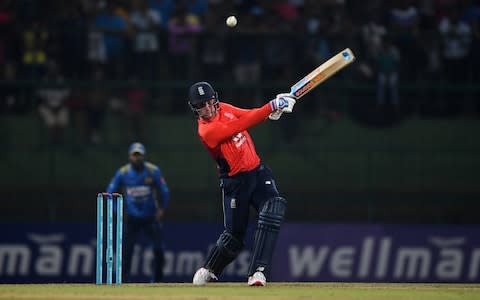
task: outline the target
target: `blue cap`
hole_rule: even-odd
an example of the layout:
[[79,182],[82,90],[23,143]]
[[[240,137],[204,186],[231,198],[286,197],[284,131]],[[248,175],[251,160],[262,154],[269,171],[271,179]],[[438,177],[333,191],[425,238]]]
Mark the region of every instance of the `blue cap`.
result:
[[141,153],[139,154],[145,155],[146,150],[145,149],[144,145],[140,143],[136,142],[136,143],[131,144],[128,151],[129,155],[133,154],[134,153]]
[[211,85],[207,82],[197,82],[190,87],[189,92],[189,102],[193,105],[197,105],[205,102],[213,98],[218,99],[217,94]]

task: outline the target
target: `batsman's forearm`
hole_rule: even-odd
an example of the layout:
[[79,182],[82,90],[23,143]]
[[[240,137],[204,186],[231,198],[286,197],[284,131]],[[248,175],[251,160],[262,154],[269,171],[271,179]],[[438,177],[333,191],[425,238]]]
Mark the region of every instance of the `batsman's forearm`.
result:
[[232,121],[224,124],[220,124],[215,127],[210,127],[207,132],[203,135],[208,146],[213,148],[222,142],[229,139],[236,134],[243,131],[253,127],[265,121],[268,117],[268,115],[273,111],[269,102],[263,106],[259,108],[253,109],[249,111],[244,114],[239,118]]

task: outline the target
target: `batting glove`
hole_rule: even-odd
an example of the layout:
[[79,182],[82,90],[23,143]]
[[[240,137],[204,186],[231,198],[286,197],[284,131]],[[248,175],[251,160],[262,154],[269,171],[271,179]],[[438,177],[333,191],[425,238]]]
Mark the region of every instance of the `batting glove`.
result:
[[289,93],[281,93],[283,94],[278,94],[275,99],[271,100],[270,103],[272,107],[272,112],[279,111],[289,113],[291,113],[296,102],[295,98],[296,97]]
[[271,113],[270,112],[269,119],[274,121],[279,120],[281,116],[284,113],[280,110],[276,110],[278,111],[275,111]]

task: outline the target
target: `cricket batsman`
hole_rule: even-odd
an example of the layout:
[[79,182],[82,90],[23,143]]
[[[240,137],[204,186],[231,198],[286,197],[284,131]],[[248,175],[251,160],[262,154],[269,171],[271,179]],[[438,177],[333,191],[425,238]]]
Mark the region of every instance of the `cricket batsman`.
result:
[[201,141],[211,156],[217,164],[223,200],[224,224],[224,230],[209,253],[204,264],[195,274],[193,278],[193,285],[204,285],[211,280],[218,278],[226,266],[236,258],[244,246],[244,240],[249,218],[249,209],[251,205],[258,213],[257,225],[252,252],[252,258],[248,272],[248,286],[265,286],[271,266],[271,262],[279,230],[284,217],[286,206],[286,200],[280,195],[270,169],[262,163],[256,152],[253,141],[247,130],[263,122],[268,118],[278,120],[282,113],[291,113],[296,102],[295,96],[287,93],[277,95],[275,99],[259,108],[249,109],[242,109],[223,102],[219,102],[218,94],[208,82],[197,82],[190,87],[188,104],[198,120],[198,134]]

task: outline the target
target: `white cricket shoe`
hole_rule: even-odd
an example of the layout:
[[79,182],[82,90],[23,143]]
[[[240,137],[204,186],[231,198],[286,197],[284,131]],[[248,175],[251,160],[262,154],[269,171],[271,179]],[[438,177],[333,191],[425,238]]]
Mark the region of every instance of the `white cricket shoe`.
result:
[[251,286],[266,286],[266,279],[263,273],[264,272],[258,271],[248,278],[248,285]]
[[196,285],[204,285],[213,279],[216,280],[218,280],[214,273],[207,269],[203,267],[199,269],[198,269],[195,274],[193,278],[193,284]]

